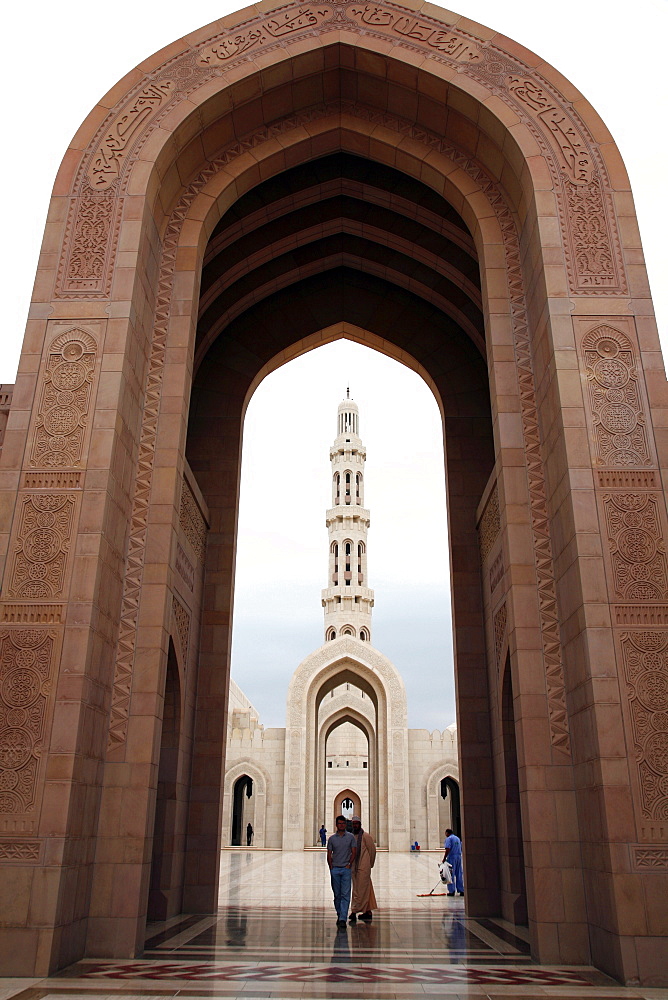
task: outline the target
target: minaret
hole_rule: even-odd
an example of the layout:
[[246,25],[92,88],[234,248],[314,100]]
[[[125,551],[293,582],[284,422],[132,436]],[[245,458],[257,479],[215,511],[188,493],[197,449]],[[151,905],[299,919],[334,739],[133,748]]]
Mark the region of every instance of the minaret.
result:
[[347,398],[339,404],[337,419],[337,436],[329,451],[332,470],[332,508],[327,511],[326,520],[329,536],[329,585],[322,593],[326,642],[344,635],[351,635],[363,641],[371,641],[371,612],[374,602],[373,590],[367,587],[367,533],[370,522],[369,511],[364,508],[364,475],[366,452],[359,435],[359,410],[347,391]]

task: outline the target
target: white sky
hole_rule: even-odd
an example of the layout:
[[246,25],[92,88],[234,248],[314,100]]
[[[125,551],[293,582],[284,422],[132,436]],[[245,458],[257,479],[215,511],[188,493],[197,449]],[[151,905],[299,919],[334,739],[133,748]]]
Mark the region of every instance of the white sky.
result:
[[[385,450],[396,394],[428,413],[430,395],[409,371],[402,382],[389,361],[376,357],[376,369],[352,358],[350,344],[315,353],[274,374],[259,390],[249,411],[259,423],[248,428],[243,473],[270,466],[276,431],[274,416],[280,399],[317,379],[318,388],[298,440],[314,491],[297,504],[300,518],[312,525],[312,540],[288,541],[287,524],[296,507],[288,503],[275,539],[254,533],[257,517],[242,507],[235,654],[240,665],[235,674],[270,724],[283,725],[283,692],[268,699],[275,707],[266,711],[246,680],[241,623],[250,616],[240,599],[254,574],[269,633],[261,633],[259,619],[250,624],[250,658],[274,664],[278,633],[282,649],[301,656],[320,642],[322,632],[318,593],[326,573],[326,538],[323,515],[329,481],[327,450],[334,435],[334,415],[347,378],[362,409],[362,432],[369,453],[367,502],[372,510],[369,579],[376,592],[374,642],[398,664],[407,682],[412,725],[442,728],[452,720],[449,694],[442,715],[434,705],[434,692],[444,689],[442,666],[432,644],[442,642],[443,614],[425,629],[443,603],[444,576],[433,573],[442,560],[438,545],[421,546],[429,558],[401,566],[397,538],[407,539],[393,506],[407,469],[403,457],[400,471]],[[120,0],[105,9],[77,0],[61,4],[37,0],[31,4],[12,4],[3,15],[3,62],[7,93],[3,109],[4,154],[0,159],[3,190],[3,239],[0,245],[0,289],[4,305],[0,343],[0,382],[13,383],[52,183],[68,143],[95,102],[140,60],[168,43],[240,6],[236,3],[203,0],[194,7],[170,0],[155,6]],[[505,33],[535,51],[558,68],[596,108],[617,141],[631,178],[664,350],[668,339],[668,199],[665,194],[668,106],[664,45],[668,32],[668,0],[638,0],[632,5],[614,0],[560,0],[559,4],[536,4],[534,0],[467,0],[455,8],[462,14]],[[411,603],[417,616],[409,622],[396,616],[409,584],[429,578],[435,599],[428,608],[418,593]],[[431,400],[432,426],[420,425],[417,448],[426,455],[438,450],[435,405]],[[426,503],[434,510],[443,508],[442,464],[425,460],[420,464],[438,466],[432,486],[419,480],[421,490],[441,489]],[[284,548],[283,570],[274,588],[275,570],[261,569],[266,552]],[[285,634],[286,618],[277,605],[277,596],[288,594],[295,631],[293,648]],[[306,621],[306,605],[315,601],[318,625]],[[422,520],[423,539],[431,539],[434,528]],[[245,485],[243,494],[266,492]],[[383,536],[385,520],[392,528]]]

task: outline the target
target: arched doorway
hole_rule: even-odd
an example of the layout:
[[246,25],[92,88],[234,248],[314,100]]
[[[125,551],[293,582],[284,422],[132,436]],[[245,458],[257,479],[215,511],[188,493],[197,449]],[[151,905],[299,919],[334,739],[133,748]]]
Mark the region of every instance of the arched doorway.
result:
[[247,843],[247,825],[253,826],[254,810],[251,806],[251,801],[253,794],[253,780],[247,775],[242,775],[234,783],[232,795],[232,825],[231,842],[232,846],[240,846]]
[[335,820],[339,815],[343,815],[346,820],[348,829],[351,829],[353,816],[358,815],[364,820],[362,816],[363,807],[361,798],[358,792],[353,789],[347,788],[338,792],[332,801],[331,814],[332,829],[336,829],[335,824]]
[[439,809],[439,829],[443,831],[449,827],[457,836],[461,837],[461,816],[459,786],[456,780],[448,775],[442,778],[440,782]]
[[222,846],[247,846],[247,826],[250,821],[253,828],[252,846],[259,848],[274,846],[274,831],[267,824],[267,801],[272,795],[272,785],[270,777],[258,763],[245,758],[227,761],[222,793]]
[[[292,20],[290,4],[279,15],[249,10],[247,43],[265,40],[262,70],[220,23],[143,64],[79,130],[56,185],[22,371],[32,373],[10,411],[2,458],[9,524],[2,665],[9,674],[18,657],[35,671],[40,732],[15,738],[35,751],[15,759],[16,782],[1,800],[26,880],[54,841],[69,845],[53,876],[59,883],[38,930],[16,920],[22,974],[37,974],[86,954],[127,956],[139,949],[148,893],[164,681],[175,599],[181,639],[197,669],[186,675],[184,696],[195,712],[187,850],[198,862],[184,872],[183,906],[201,913],[215,908],[239,456],[244,407],[263,374],[319,343],[344,335],[391,354],[426,378],[443,413],[451,538],[461,788],[467,857],[467,906],[472,916],[499,912],[502,894],[494,872],[501,647],[509,643],[525,855],[527,904],[533,955],[547,962],[595,962],[621,979],[646,979],[652,945],[645,902],[632,923],[620,918],[630,884],[638,901],[650,898],[666,847],[661,720],[642,693],[667,671],[663,629],[668,589],[662,439],[652,427],[666,388],[656,374],[656,341],[623,166],[595,112],[552,69],[493,32],[438,12],[349,10],[343,32],[332,8]],[[74,874],[92,889],[76,899],[64,933],[59,901]],[[401,763],[406,754],[379,709],[379,748]],[[291,722],[290,761],[314,757]],[[345,655],[364,665],[359,639],[340,636],[327,645],[354,643]],[[132,900],[105,892],[114,877],[133,887]],[[50,752],[68,758],[71,769],[46,767]],[[86,785],[90,809],[67,808]],[[571,824],[544,826],[547,814],[573,816]],[[540,886],[549,882],[562,904],[555,910]]]

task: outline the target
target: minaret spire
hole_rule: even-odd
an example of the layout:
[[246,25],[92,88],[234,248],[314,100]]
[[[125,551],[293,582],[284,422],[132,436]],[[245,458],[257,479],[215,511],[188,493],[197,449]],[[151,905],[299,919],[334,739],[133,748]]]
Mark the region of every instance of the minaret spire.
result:
[[371,641],[371,612],[374,602],[373,590],[367,587],[367,533],[370,523],[369,511],[364,508],[364,476],[366,453],[359,434],[359,409],[351,398],[348,385],[345,399],[339,404],[337,416],[337,435],[330,449],[330,460],[332,468],[332,507],[327,511],[326,520],[329,537],[329,585],[322,593],[325,623],[325,640],[331,640],[347,634],[364,641]]

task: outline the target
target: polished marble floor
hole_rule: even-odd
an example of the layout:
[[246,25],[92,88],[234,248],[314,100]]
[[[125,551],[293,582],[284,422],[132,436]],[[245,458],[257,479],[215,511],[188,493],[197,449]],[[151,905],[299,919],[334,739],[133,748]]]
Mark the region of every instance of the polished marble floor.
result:
[[311,998],[374,998],[392,1000],[434,997],[488,1000],[574,1000],[668,999],[668,989],[623,988],[595,969],[532,964],[524,931],[496,921],[466,918],[462,897],[448,898],[440,894],[436,854],[379,854],[373,874],[379,906],[372,922],[337,930],[324,851],[291,853],[238,849],[223,852],[219,908],[216,915],[184,915],[150,927],[143,958],[130,960],[86,960],[46,980],[0,980],[0,1000],[153,1000],[221,997],[227,1000],[307,1000]]

